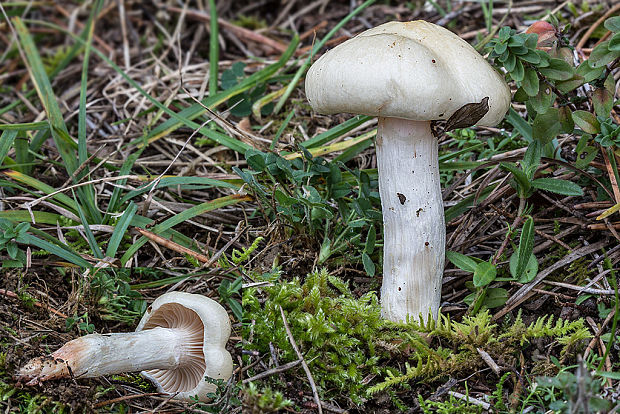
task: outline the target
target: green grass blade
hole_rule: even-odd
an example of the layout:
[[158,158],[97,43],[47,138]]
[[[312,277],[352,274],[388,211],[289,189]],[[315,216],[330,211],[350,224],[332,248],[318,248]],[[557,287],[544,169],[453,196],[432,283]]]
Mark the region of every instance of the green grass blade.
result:
[[534,244],[535,231],[534,224],[532,217],[528,217],[524,224],[522,228],[518,249],[519,257],[515,273],[517,278],[520,278],[524,272],[533,250]]
[[38,122],[23,123],[11,124],[0,124],[0,131],[16,130],[17,131],[25,131],[40,130],[49,129],[49,121],[40,121]]
[[[157,184],[156,189],[175,186],[181,186],[181,189],[189,189],[210,188],[217,187],[238,190],[239,186],[228,182],[202,177],[163,177]],[[156,181],[153,181],[135,190],[130,191],[124,195],[120,202],[122,204],[137,196],[145,193],[151,190]]]
[[348,120],[312,138],[300,144],[303,148],[309,149],[321,146],[339,137],[364,123],[371,120],[373,117],[362,115],[358,115]]
[[80,267],[91,268],[91,264],[80,256],[60,246],[38,238],[35,236],[29,234],[25,234],[17,238],[17,242],[30,245],[35,246]]
[[14,142],[17,135],[18,130],[4,130],[0,136],[0,167],[4,162],[4,160],[13,145]]
[[[239,84],[216,95],[208,97],[201,103],[212,110],[229,99],[265,81],[275,74],[279,69],[283,67],[292,56],[296,49],[299,42],[299,37],[294,37],[291,41],[290,45],[278,61],[253,74],[242,80]],[[174,131],[183,124],[175,119],[169,119],[154,129],[148,136],[149,142],[151,142]],[[194,104],[178,113],[183,119],[192,120],[199,116],[203,115],[206,111],[200,104]],[[250,146],[246,144],[244,149],[238,152],[244,153]]]
[[[211,201],[199,204],[184,211],[166,220],[150,229],[151,232],[160,235],[161,232],[181,223],[191,219],[201,214],[227,206],[236,204],[245,201],[251,200],[251,198],[247,196],[237,195],[233,195],[229,196],[223,197]],[[123,265],[147,242],[147,238],[142,236],[133,244],[121,258],[121,262]]]
[[87,241],[89,245],[94,256],[99,259],[103,258],[103,254],[91,229],[90,228],[88,220],[85,215],[83,210],[80,205],[75,198],[75,192],[73,192],[73,197],[76,202],[76,205],[81,222],[83,226]]
[[[2,173],[15,180],[38,190],[48,195],[56,191],[54,188],[32,177],[13,170],[9,170]],[[68,208],[77,215],[77,206],[74,200],[63,193],[59,193],[54,195],[50,198],[64,204],[64,207]]]
[[25,63],[40,100],[45,110],[52,128],[52,137],[56,146],[67,169],[68,174],[71,175],[77,169],[78,165],[73,149],[62,140],[56,132],[56,128],[68,134],[66,126],[52,88],[50,81],[43,65],[41,58],[34,42],[23,22],[19,17],[12,18],[12,20],[18,34],[20,43],[24,51],[26,59]]
[[[78,158],[80,164],[85,162],[88,158],[86,137],[86,107],[87,85],[89,61],[90,54],[94,32],[94,18],[97,14],[103,2],[98,1],[92,9],[85,29],[87,36],[84,52],[83,64],[82,68],[80,84],[80,95],[78,117]],[[87,170],[80,174],[80,178],[86,174]]]
[[[55,226],[62,220],[71,220],[66,218],[61,215],[56,213],[37,211],[33,211],[32,213],[34,217],[37,224],[45,224]],[[8,210],[4,211],[0,211],[0,218],[2,218],[17,222],[25,222],[32,223],[32,219],[30,213],[26,210]],[[72,225],[77,225],[80,223],[75,223],[71,221]]]
[[210,26],[210,38],[209,61],[209,96],[213,96],[217,94],[218,87],[219,57],[219,34],[217,8],[215,0],[209,0]]
[[131,202],[126,209],[121,217],[116,224],[114,231],[108,243],[106,251],[106,257],[115,257],[119,246],[131,222],[137,211],[138,206],[135,203]]
[[[112,217],[110,215],[117,212],[119,208],[124,202],[119,202],[122,192],[127,180],[123,178],[123,180],[118,181],[113,190],[112,195],[108,204],[108,208],[106,214],[108,219]],[[139,149],[134,153],[128,156],[123,163],[119,172],[119,176],[129,175],[131,169],[139,157],[143,153],[144,147]]]

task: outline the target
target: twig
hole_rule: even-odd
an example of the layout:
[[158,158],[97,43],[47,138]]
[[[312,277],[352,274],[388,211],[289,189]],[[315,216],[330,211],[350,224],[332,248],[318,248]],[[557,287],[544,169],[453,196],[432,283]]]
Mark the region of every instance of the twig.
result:
[[479,354],[485,363],[493,370],[495,374],[499,376],[501,371],[501,369],[497,364],[487,352],[480,348],[476,348]]
[[[63,318],[68,318],[68,316],[61,312],[47,305],[43,304],[38,301],[36,301],[32,304],[35,306],[46,310],[54,314]],[[21,299],[17,294],[11,291],[4,289],[0,289],[0,295],[9,297],[15,299]]]
[[113,404],[137,398],[155,396],[164,395],[166,394],[158,393],[145,393],[143,394],[139,394],[127,395],[112,399],[100,402],[94,405],[93,408],[99,408],[104,406]]
[[614,317],[616,310],[615,308],[612,312],[610,312],[600,327],[596,332],[594,336],[586,348],[583,355],[583,359],[587,359],[586,358],[591,350],[594,346],[603,332],[606,326],[611,320]]
[[147,230],[142,229],[136,227],[135,229],[141,234],[150,240],[169,249],[177,252],[182,254],[186,254],[191,256],[197,260],[203,263],[210,263],[210,258],[181,245],[156,234]]
[[247,383],[253,381],[255,381],[274,374],[286,371],[300,364],[304,359],[299,359],[294,361],[293,361],[268,370],[262,372],[252,377],[243,380],[242,383]]
[[301,364],[306,374],[312,389],[313,394],[317,407],[319,414],[322,414],[322,408],[321,401],[318,394],[314,380],[308,366],[299,350],[290,330],[285,314],[281,305],[279,305],[280,310],[286,332],[287,332],[288,338],[291,345],[301,361]]
[[470,396],[466,395],[453,391],[449,391],[448,393],[453,396],[462,400],[464,400],[470,403],[483,407],[484,410],[489,410],[490,408],[490,404],[481,400],[474,398]]
[[609,10],[603,15],[594,23],[592,24],[580,40],[576,46],[576,49],[582,49],[586,42],[592,34],[602,22],[604,22],[607,18],[620,9],[620,4],[617,4]]

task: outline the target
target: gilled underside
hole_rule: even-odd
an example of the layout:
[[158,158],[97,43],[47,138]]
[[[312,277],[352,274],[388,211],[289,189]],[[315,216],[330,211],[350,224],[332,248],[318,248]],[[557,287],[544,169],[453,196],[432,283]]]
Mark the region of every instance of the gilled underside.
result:
[[144,370],[144,374],[157,382],[163,391],[170,394],[194,390],[203,379],[206,368],[204,356],[204,330],[203,323],[198,315],[193,311],[179,304],[172,303],[162,305],[151,317],[144,327],[145,331],[158,326],[171,328],[184,334],[184,349],[182,359],[177,367],[169,369],[156,369]]

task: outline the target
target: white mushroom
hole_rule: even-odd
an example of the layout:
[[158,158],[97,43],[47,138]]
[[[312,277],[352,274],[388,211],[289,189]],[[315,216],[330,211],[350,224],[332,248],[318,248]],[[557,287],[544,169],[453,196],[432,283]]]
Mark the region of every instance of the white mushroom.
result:
[[89,378],[127,372],[142,371],[142,375],[154,383],[160,392],[173,395],[174,398],[191,401],[190,397],[197,396],[200,401],[205,401],[207,393],[215,391],[216,385],[205,381],[205,377],[227,380],[232,374],[232,357],[225,347],[231,331],[229,319],[225,309],[215,301],[201,295],[178,292],[171,292],[158,297],[147,310],[134,333],[91,334],[72,340],[49,356],[32,359],[17,374],[18,381],[28,381],[27,385],[34,385],[47,380],[70,377],[77,378]]
[[445,247],[445,227],[439,175],[437,141],[430,129],[431,120],[447,119],[466,104],[482,102],[488,96],[488,112],[479,120],[478,125],[494,126],[501,121],[510,104],[510,91],[503,79],[468,43],[446,29],[424,21],[387,23],[366,31],[330,50],[314,63],[306,76],[306,92],[308,100],[315,111],[326,114],[345,112],[379,116],[376,148],[384,227],[384,256],[381,298],[383,317],[393,321],[403,321],[409,316],[416,319],[421,315],[425,320],[430,313],[436,319],[440,303]]

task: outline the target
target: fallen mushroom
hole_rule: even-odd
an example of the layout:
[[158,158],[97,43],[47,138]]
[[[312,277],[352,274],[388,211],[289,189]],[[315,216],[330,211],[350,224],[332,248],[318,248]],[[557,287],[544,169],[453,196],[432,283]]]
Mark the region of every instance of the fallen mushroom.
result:
[[[440,303],[445,247],[445,226],[439,174],[437,140],[431,132],[431,121],[448,119],[468,103],[477,111],[486,104],[489,110],[468,123],[489,126],[495,125],[501,121],[510,104],[511,93],[503,78],[466,42],[446,29],[424,21],[387,23],[366,31],[328,51],[312,65],[306,77],[306,92],[308,100],[315,111],[326,114],[343,112],[379,116],[376,148],[384,227],[383,283],[381,290],[382,316],[393,321],[404,321],[408,317],[428,319],[429,312],[436,319]],[[468,115],[461,110],[459,117]]]
[[72,340],[49,356],[34,358],[21,368],[16,376],[18,380],[32,386],[48,380],[60,378],[90,378],[119,373],[139,371],[156,386],[159,392],[169,394],[178,399],[191,401],[190,397],[197,396],[200,401],[207,401],[206,394],[216,390],[216,385],[206,381],[205,377],[227,380],[232,375],[232,357],[225,347],[231,330],[228,315],[222,306],[213,300],[201,295],[178,292],[170,292],[159,297],[148,307],[135,332],[131,333],[91,334]]

